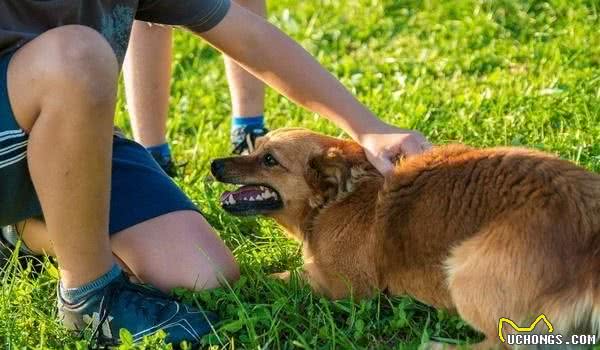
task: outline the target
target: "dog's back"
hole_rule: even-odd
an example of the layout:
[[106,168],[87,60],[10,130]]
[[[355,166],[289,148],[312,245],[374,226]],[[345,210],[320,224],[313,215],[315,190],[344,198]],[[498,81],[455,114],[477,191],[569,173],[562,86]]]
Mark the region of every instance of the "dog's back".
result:
[[497,340],[498,322],[501,317],[508,317],[518,322],[526,322],[542,313],[546,314],[557,330],[566,333],[577,331],[600,333],[600,176],[570,163],[536,151],[508,148],[478,150],[460,146],[439,147],[423,156],[404,161],[397,167],[395,175],[386,180],[377,212],[386,213],[379,227],[385,235],[381,241],[384,252],[380,273],[390,291],[397,293],[407,293],[433,305],[456,309],[466,321],[477,327],[488,336],[488,346]]

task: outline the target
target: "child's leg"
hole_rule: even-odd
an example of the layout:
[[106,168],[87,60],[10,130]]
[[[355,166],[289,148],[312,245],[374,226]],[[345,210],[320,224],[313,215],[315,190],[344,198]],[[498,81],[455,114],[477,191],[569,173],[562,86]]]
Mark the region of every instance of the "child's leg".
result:
[[171,176],[176,176],[176,170],[173,162],[170,148],[166,138],[166,127],[169,105],[172,50],[172,29],[167,26],[151,25],[145,22],[135,21],[132,30],[130,42],[123,68],[125,89],[131,120],[132,131],[135,139],[147,148],[165,172]]
[[182,287],[194,290],[208,289],[218,287],[224,282],[231,283],[239,279],[239,269],[230,251],[218,237],[208,223],[199,213],[192,211],[180,211],[167,214],[144,222],[113,235],[111,240],[114,253],[140,281],[151,284],[163,290],[168,291],[176,287]]
[[[190,306],[185,307],[164,295],[130,283],[115,265],[109,238],[109,201],[111,197],[111,153],[113,141],[113,120],[118,70],[118,64],[112,49],[99,33],[82,26],[65,26],[50,30],[25,45],[12,56],[7,74],[9,101],[2,101],[2,106],[9,102],[13,111],[6,120],[12,119],[13,113],[17,122],[29,135],[27,154],[30,176],[21,171],[16,175],[5,173],[8,180],[18,177],[32,181],[42,208],[50,240],[59,264],[61,279],[58,296],[58,311],[62,324],[69,329],[78,330],[92,328],[92,340],[99,346],[117,345],[119,331],[124,328],[134,335],[134,342],[163,328],[168,334],[166,341],[178,344],[184,340],[198,343],[201,335],[210,332],[214,316]],[[3,218],[3,222],[20,219],[22,214]],[[133,188],[129,179],[126,186]],[[142,148],[142,154],[149,156]]]
[[[231,98],[233,116],[231,130],[231,140],[233,147],[233,153],[244,154],[252,151],[254,142],[257,137],[262,136],[267,132],[264,126],[264,106],[265,88],[263,83],[241,67],[233,60],[226,56],[224,56],[225,65]],[[265,17],[266,13],[266,0],[238,0],[237,3],[258,15]]]
[[[109,228],[113,251],[120,262],[140,280],[166,290],[176,287],[182,287],[199,290],[218,286],[221,275],[230,282],[238,278],[238,268],[230,252],[189,199],[158,167],[151,157],[140,145],[120,137],[114,137],[113,148],[110,215]],[[30,219],[16,226],[28,248],[37,253],[53,254],[53,248],[44,224],[38,220]]]
[[167,26],[151,25],[145,22],[135,21],[132,30],[130,43],[123,68],[126,95],[130,114],[134,139],[146,147],[158,146],[166,143],[166,126],[170,93],[172,29]]
[[[264,84],[237,64],[235,61],[226,56],[225,59],[226,70],[229,86],[232,102],[232,112],[235,117],[251,117],[263,115],[264,109]],[[266,14],[266,0],[238,0],[237,3],[260,16],[264,17]]]
[[[231,283],[239,278],[239,269],[230,251],[217,236],[212,228],[199,213],[192,211],[179,211],[160,216],[143,222],[112,235],[111,241],[113,252],[125,269],[132,273],[139,281],[150,284],[164,291],[179,287],[195,290],[209,289],[219,286],[224,281]],[[18,226],[26,245],[36,253],[54,255],[51,241],[43,222],[31,218],[23,225]]]
[[118,72],[118,64],[112,49],[101,35],[89,28],[81,26],[65,26],[47,31],[17,51],[11,60],[8,71],[9,98],[17,121],[23,129],[29,132],[28,159],[30,173],[45,215],[49,236],[53,243],[59,264],[62,282],[65,287],[80,286],[99,277],[109,270],[114,262],[111,252],[108,236],[108,210],[109,198],[111,141]]

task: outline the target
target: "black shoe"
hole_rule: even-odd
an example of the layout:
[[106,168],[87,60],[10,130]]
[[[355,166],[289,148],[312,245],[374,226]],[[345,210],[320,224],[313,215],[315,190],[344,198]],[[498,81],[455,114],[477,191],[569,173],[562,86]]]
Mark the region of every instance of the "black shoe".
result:
[[262,126],[249,125],[242,128],[236,128],[232,130],[231,135],[231,140],[233,147],[232,153],[241,155],[246,154],[252,153],[255,148],[255,142],[258,137],[264,136],[268,133],[268,129]]
[[172,160],[171,158],[167,158],[163,156],[160,153],[156,152],[149,152],[162,169],[167,175],[173,178],[177,176],[178,175],[177,170],[177,168],[175,164]]

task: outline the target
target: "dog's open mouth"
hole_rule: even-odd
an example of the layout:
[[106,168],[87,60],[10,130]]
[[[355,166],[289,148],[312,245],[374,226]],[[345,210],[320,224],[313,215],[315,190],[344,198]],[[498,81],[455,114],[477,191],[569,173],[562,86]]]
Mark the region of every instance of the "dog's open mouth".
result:
[[263,185],[244,185],[233,191],[225,191],[221,196],[220,201],[223,208],[230,213],[236,215],[255,215],[274,211],[282,208],[283,204],[281,197],[273,188]]

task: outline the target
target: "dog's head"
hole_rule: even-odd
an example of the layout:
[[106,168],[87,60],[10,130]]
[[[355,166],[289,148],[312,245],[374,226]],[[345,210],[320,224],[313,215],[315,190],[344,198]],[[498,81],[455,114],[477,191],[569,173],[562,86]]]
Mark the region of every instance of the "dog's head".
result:
[[309,213],[319,209],[332,202],[343,198],[352,191],[357,179],[366,174],[378,174],[367,160],[362,149],[357,143],[326,136],[303,129],[278,129],[257,140],[255,151],[249,155],[217,159],[212,162],[211,169],[213,176],[221,182],[242,185],[237,190],[225,192],[221,197],[221,203],[224,209],[233,215],[255,215],[260,214],[273,217],[286,227],[299,227]]

